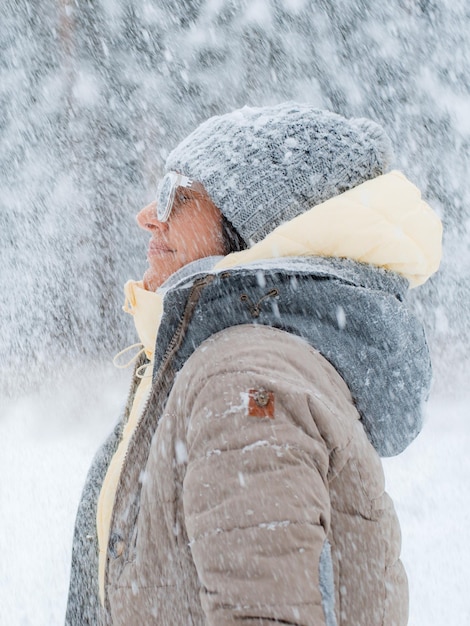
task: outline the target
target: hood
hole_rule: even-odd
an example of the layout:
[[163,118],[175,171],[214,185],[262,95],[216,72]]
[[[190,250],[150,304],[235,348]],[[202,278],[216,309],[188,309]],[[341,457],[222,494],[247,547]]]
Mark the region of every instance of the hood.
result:
[[147,358],[151,361],[153,360],[154,351],[157,333],[160,322],[163,312],[163,295],[158,292],[152,292],[145,289],[143,285],[143,281],[134,281],[130,280],[124,285],[125,299],[123,310],[133,316],[136,329]]
[[395,272],[407,279],[411,287],[421,285],[439,268],[442,252],[442,224],[435,212],[422,200],[420,191],[400,171],[393,171],[362,184],[317,206],[276,228],[260,242],[247,250],[227,255],[214,269],[225,269],[265,259],[312,256],[345,258]]

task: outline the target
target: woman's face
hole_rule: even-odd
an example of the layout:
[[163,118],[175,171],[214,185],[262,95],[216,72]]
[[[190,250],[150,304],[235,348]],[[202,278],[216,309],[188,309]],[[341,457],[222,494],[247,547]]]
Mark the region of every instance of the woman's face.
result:
[[188,263],[207,256],[224,254],[224,243],[222,237],[222,217],[220,211],[212,202],[209,197],[186,188],[178,188],[169,218],[166,222],[158,222],[156,208],[156,201],[149,204],[138,213],[136,218],[140,227],[150,232],[151,236],[147,257],[149,268],[145,271],[143,279],[145,289],[154,291],[165,282],[169,276]]

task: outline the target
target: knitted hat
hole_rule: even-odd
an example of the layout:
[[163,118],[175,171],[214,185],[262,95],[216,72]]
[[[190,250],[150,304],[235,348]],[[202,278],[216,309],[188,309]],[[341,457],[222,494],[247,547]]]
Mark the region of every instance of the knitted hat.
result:
[[347,119],[339,115],[307,105],[289,102],[278,105],[255,108],[244,107],[229,114],[212,117],[198,127],[170,153],[166,162],[166,170],[174,170],[202,183],[213,201],[246,242],[253,243],[261,240],[278,225],[339,194],[385,172],[392,158],[390,141],[380,125],[366,119]]

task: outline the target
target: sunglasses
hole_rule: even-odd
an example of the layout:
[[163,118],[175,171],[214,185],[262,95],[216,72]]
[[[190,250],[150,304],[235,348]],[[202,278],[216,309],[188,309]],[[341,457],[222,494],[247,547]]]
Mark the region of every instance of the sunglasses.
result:
[[183,187],[201,193],[206,193],[202,184],[176,172],[170,171],[162,178],[158,186],[156,198],[157,204],[157,219],[161,222],[166,222],[169,218],[174,202],[177,189]]

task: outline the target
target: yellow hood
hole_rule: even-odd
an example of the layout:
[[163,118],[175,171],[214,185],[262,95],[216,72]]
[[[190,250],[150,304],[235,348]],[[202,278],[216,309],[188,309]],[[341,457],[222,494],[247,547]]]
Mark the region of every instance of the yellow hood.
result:
[[347,258],[391,270],[407,278],[412,288],[422,284],[439,268],[441,256],[442,223],[431,208],[422,200],[420,191],[400,171],[393,171],[362,184],[313,208],[276,228],[260,242],[249,249],[228,255],[216,265],[215,269],[228,268],[263,259],[298,256],[315,256]]
[[153,360],[154,351],[157,333],[163,312],[163,295],[156,292],[147,291],[143,285],[143,281],[134,281],[130,280],[124,285],[125,299],[125,303],[122,309],[133,316],[135,326],[146,355],[149,360]]

